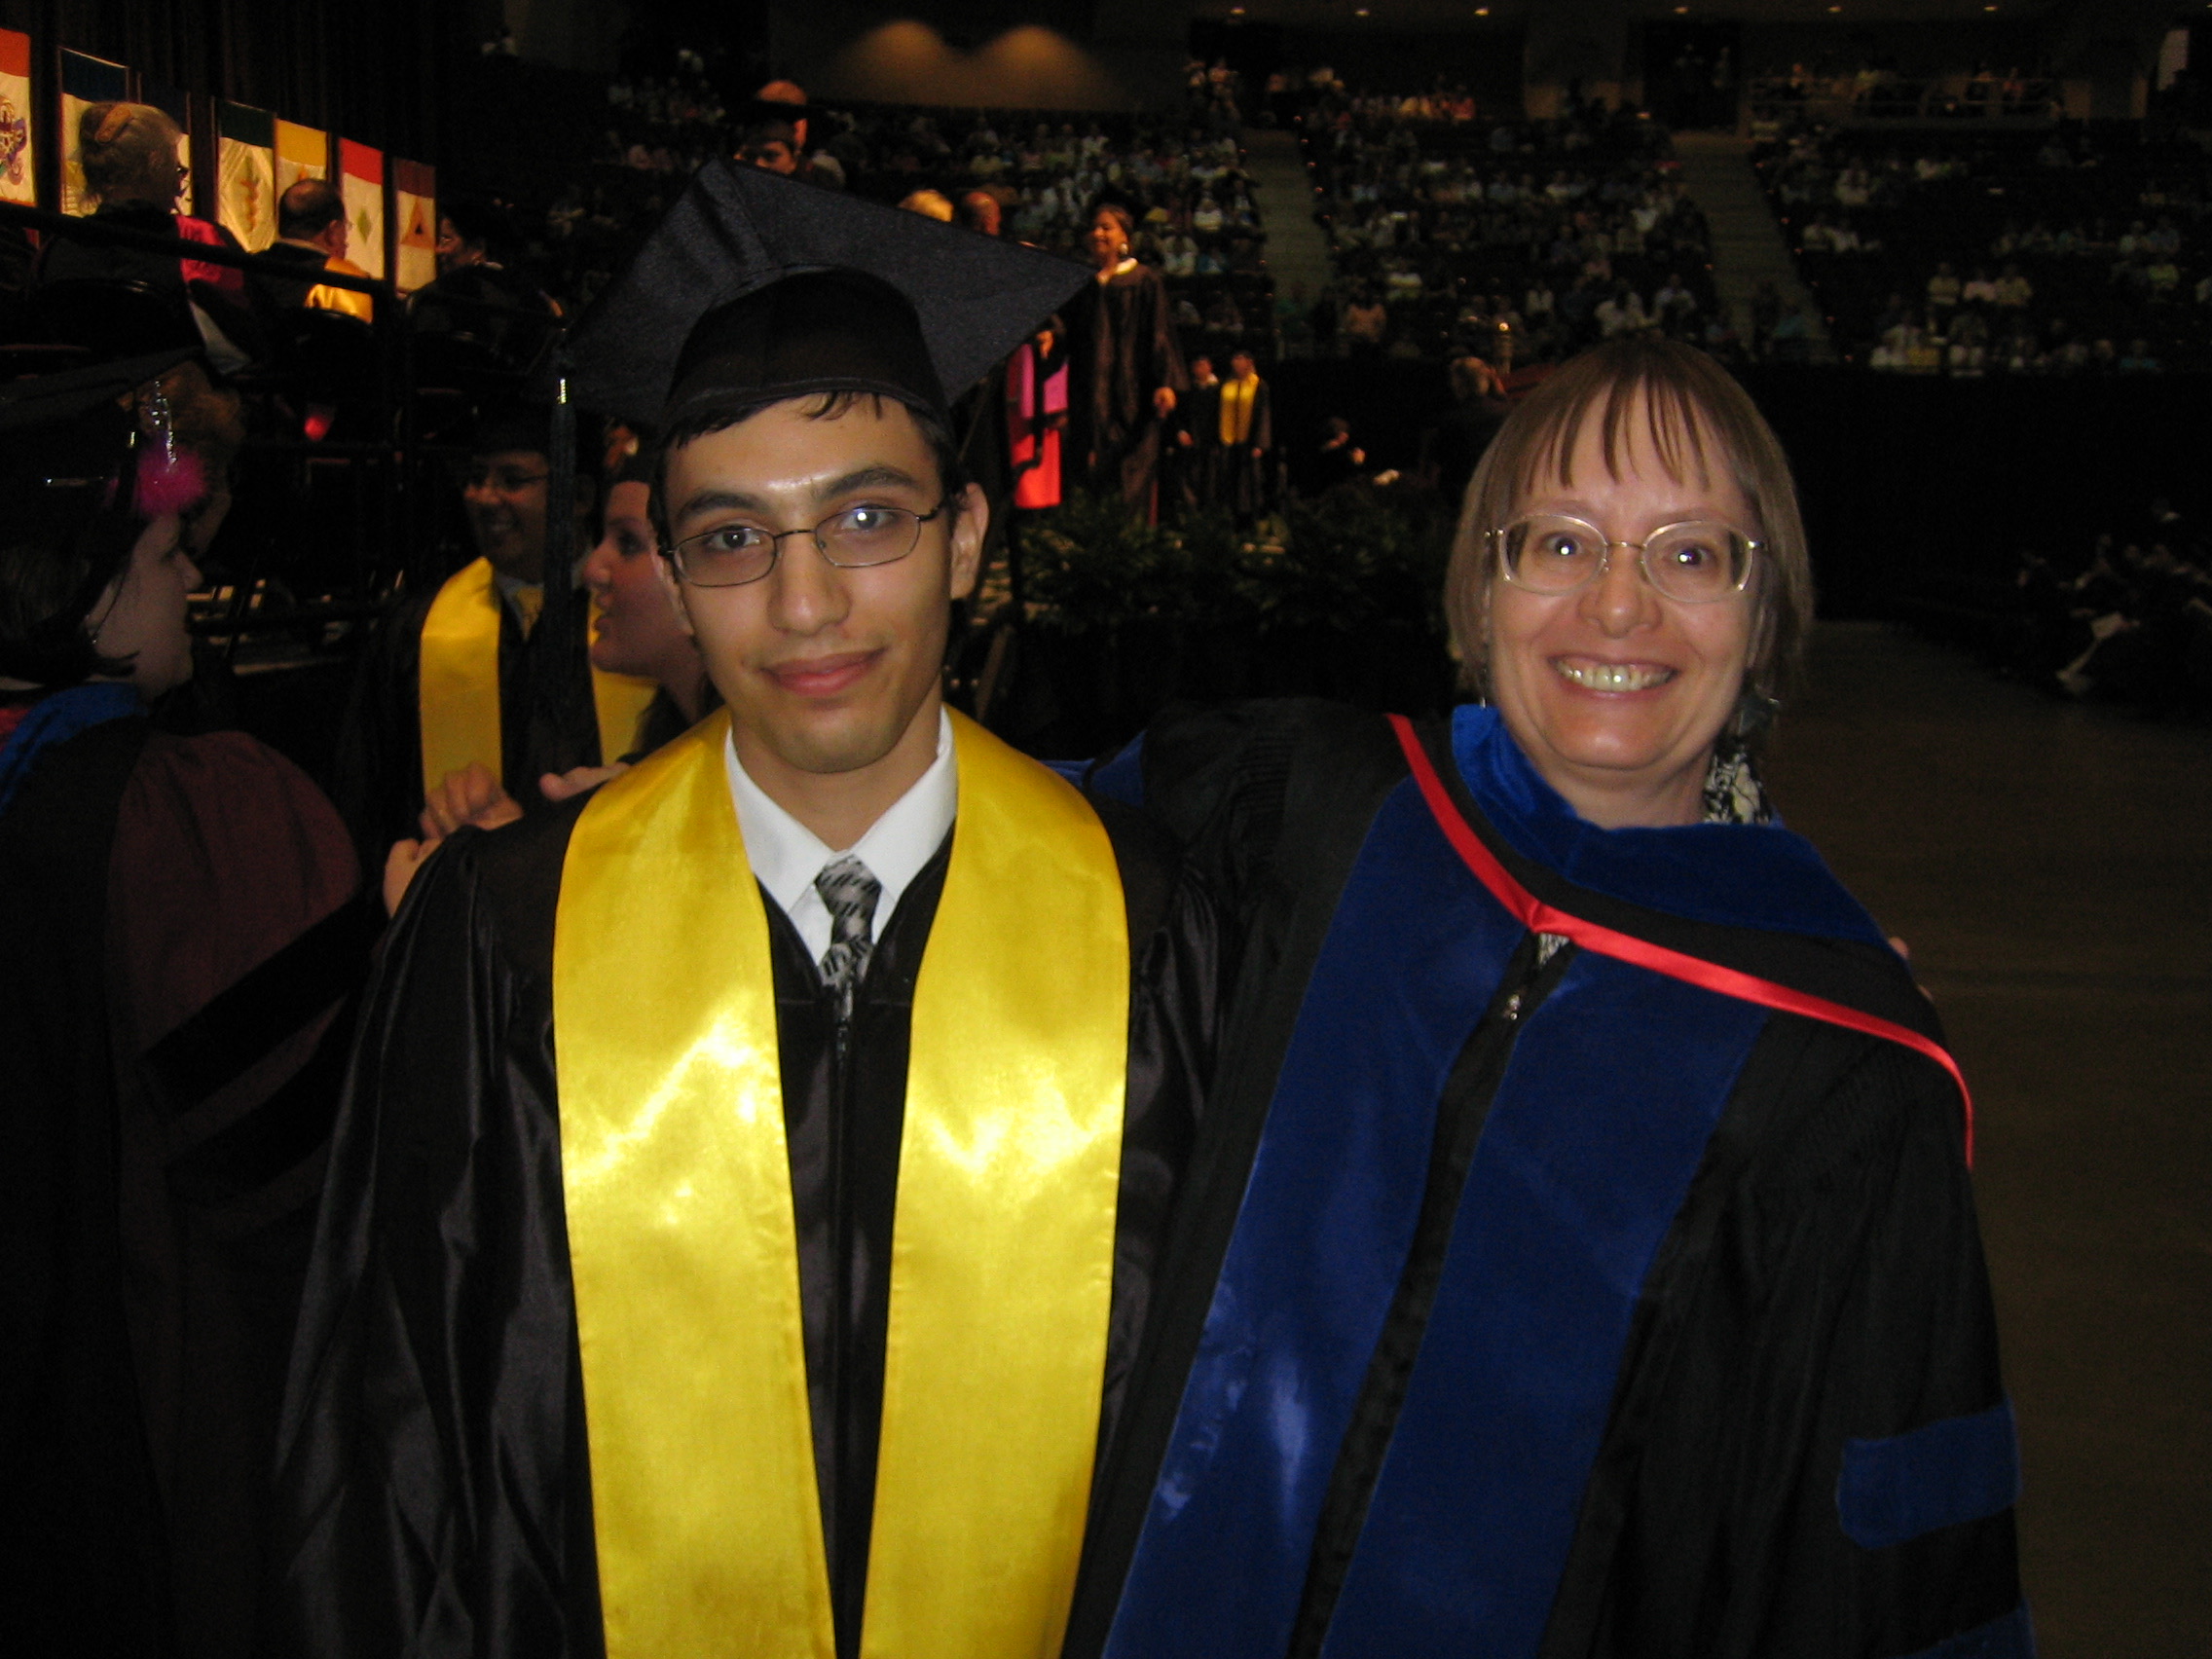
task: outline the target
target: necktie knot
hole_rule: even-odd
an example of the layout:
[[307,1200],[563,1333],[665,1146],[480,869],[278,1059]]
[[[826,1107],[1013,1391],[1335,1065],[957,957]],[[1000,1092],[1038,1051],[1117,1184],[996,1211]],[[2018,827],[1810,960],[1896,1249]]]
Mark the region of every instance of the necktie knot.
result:
[[813,883],[831,919],[831,941],[818,964],[824,984],[837,994],[840,1017],[849,1016],[855,989],[864,976],[872,948],[872,921],[882,885],[860,860],[848,854],[824,866]]

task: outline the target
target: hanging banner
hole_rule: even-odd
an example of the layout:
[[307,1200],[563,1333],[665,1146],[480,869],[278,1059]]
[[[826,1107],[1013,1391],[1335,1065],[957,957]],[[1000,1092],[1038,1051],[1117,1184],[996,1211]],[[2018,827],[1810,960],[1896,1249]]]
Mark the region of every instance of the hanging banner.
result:
[[342,196],[349,226],[347,257],[378,279],[387,273],[387,217],[384,186],[385,159],[380,150],[343,138],[339,140]]
[[430,283],[437,276],[436,260],[437,217],[435,199],[435,169],[427,166],[394,158],[391,164],[394,188],[394,205],[398,227],[394,279],[399,293],[410,293]]
[[31,121],[32,105],[30,71],[31,43],[28,34],[0,29],[0,200],[35,205],[35,150]]
[[141,77],[140,101],[165,111],[175,123],[181,134],[177,149],[177,160],[187,174],[184,193],[178,204],[178,211],[191,214],[201,187],[201,180],[193,174],[194,159],[190,97],[184,91]]
[[329,139],[323,131],[279,119],[275,122],[275,191],[277,196],[301,179],[326,179],[329,175]]
[[275,240],[275,120],[269,111],[225,101],[219,107],[219,220],[250,253],[265,251]]
[[61,210],[79,216],[91,213],[96,205],[87,191],[79,154],[79,125],[84,110],[91,104],[128,99],[129,75],[124,65],[63,48],[59,53],[60,71],[59,129],[57,135],[61,159]]

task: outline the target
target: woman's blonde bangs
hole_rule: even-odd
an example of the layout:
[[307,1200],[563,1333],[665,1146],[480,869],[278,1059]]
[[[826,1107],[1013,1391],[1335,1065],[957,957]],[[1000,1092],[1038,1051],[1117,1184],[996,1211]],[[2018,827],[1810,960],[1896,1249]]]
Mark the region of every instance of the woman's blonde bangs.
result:
[[1607,472],[1617,479],[1636,442],[1630,425],[1641,414],[1650,451],[1672,479],[1710,485],[1714,480],[1714,450],[1755,511],[1763,555],[1756,582],[1757,632],[1746,689],[1770,706],[1792,684],[1814,606],[1810,565],[1794,485],[1782,446],[1742,387],[1707,354],[1677,343],[1641,338],[1608,343],[1569,360],[1516,408],[1483,456],[1469,483],[1447,576],[1445,607],[1463,687],[1477,695],[1487,692],[1485,646],[1489,591],[1494,572],[1486,532],[1510,524],[1520,504],[1549,482],[1572,486],[1572,459],[1590,420],[1600,421],[1600,451]]

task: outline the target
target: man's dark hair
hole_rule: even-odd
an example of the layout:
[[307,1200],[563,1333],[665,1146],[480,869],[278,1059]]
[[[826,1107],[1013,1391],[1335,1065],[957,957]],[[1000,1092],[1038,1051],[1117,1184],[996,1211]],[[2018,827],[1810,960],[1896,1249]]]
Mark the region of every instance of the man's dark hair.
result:
[[886,400],[907,410],[931,452],[939,473],[940,498],[959,493],[968,482],[958,444],[944,419],[937,412],[879,393],[853,389],[799,394],[798,398],[733,393],[726,401],[706,403],[671,425],[659,440],[651,471],[653,524],[664,557],[672,553],[674,541],[667,502],[666,476],[669,458],[695,439],[734,426],[779,402],[805,401],[804,415],[811,420],[838,419],[864,397],[872,400],[879,414]]
[[511,245],[509,215],[497,203],[481,201],[458,200],[439,203],[439,215],[451,223],[463,243],[484,248],[494,258],[501,256]]
[[310,240],[347,217],[340,191],[326,180],[303,179],[290,186],[280,197],[278,204],[278,236],[285,239]]

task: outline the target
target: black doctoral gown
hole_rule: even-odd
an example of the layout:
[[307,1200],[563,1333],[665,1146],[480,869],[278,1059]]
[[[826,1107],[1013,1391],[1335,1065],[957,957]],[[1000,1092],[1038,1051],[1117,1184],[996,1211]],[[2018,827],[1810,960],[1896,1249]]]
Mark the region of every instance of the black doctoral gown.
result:
[[251,1642],[264,1509],[285,1362],[352,1012],[382,912],[353,900],[357,870],[334,812],[295,767],[240,733],[178,737],[153,732],[143,716],[108,719],[48,749],[0,817],[0,1639],[20,1659],[118,1655],[209,1659],[241,1653]]
[[[418,836],[424,791],[419,682],[422,629],[440,587],[434,585],[401,599],[384,618],[360,662],[332,763],[332,795],[352,833],[365,869],[380,870],[392,841]],[[506,792],[529,812],[541,808],[540,776],[602,763],[589,681],[589,606],[579,592],[557,617],[548,609],[527,638],[511,607],[501,603],[498,656],[502,752],[500,774]]]
[[[561,1181],[550,967],[561,866],[577,805],[487,834],[463,830],[425,867],[396,921],[366,1016],[339,1129],[287,1400],[279,1490],[278,1589],[268,1651],[289,1655],[547,1655],[602,1652],[587,1443]],[[834,1007],[794,930],[768,897],[810,1401],[839,1654],[857,1653],[880,1414],[891,1240],[913,988],[948,864],[949,842],[911,884],[882,931],[854,1008],[845,1062],[838,1060]],[[1210,900],[1150,820],[1109,803],[1102,810],[1122,871],[1132,941],[1127,1090],[1100,1444],[1111,1446],[1156,1289],[1157,1262],[1196,1131],[1214,1032],[1221,951]]]
[[[1943,1072],[1899,1044],[1791,1014],[1768,1014],[1641,1285],[1548,1613],[1536,1610],[1543,1659],[1744,1659],[2028,1652],[2010,1507],[2001,1493],[1981,1515],[1868,1547],[1838,1526],[1838,1468],[1853,1438],[2003,1412],[1994,1318],[1960,1134],[1960,1097]],[[1140,1540],[1193,1496],[1155,1493],[1278,1086],[1332,923],[1382,803],[1408,782],[1407,760],[1382,719],[1329,704],[1288,699],[1169,715],[1148,731],[1140,752],[1092,772],[1092,789],[1137,793],[1180,834],[1241,939],[1238,982],[1224,1022],[1223,1054],[1124,1419],[1106,1466],[1064,1659],[1148,1651],[1127,1626]],[[1401,1417],[1454,1234],[1454,1213],[1516,1040],[1581,952],[1566,942],[1544,959],[1526,934],[1436,1100],[1428,1175],[1387,1311],[1328,1476],[1310,1544],[1268,1651],[1306,1655],[1372,1648],[1333,1620]],[[1826,980],[1832,996],[1889,979],[1892,1020],[1932,1022],[1886,951],[1684,922],[1618,902],[1603,911],[1607,925],[1767,978]],[[1590,900],[1557,881],[1543,895],[1561,906]],[[1473,809],[1444,752],[1441,764],[1457,806]],[[1162,1628],[1203,1629],[1170,1604]]]
[[1068,307],[1074,372],[1070,397],[1071,441],[1077,466],[1086,470],[1092,490],[1121,495],[1130,505],[1150,509],[1165,426],[1153,405],[1155,391],[1164,387],[1183,393],[1187,377],[1163,281],[1157,270],[1141,265],[1102,282],[1091,280]]

